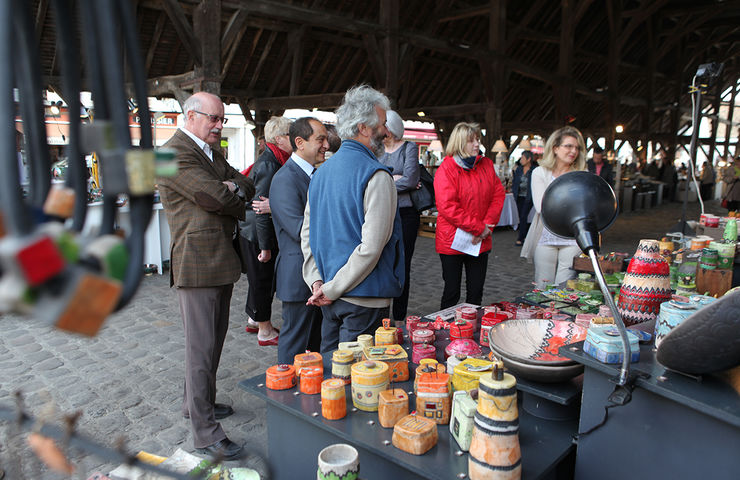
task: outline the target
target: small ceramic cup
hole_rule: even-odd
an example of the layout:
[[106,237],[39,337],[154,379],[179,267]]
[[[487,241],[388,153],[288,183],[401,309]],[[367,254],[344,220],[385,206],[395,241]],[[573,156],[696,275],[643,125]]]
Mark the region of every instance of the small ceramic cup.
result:
[[360,468],[359,461],[359,453],[355,448],[347,444],[334,444],[323,449],[318,456],[318,461],[317,480],[357,480]]

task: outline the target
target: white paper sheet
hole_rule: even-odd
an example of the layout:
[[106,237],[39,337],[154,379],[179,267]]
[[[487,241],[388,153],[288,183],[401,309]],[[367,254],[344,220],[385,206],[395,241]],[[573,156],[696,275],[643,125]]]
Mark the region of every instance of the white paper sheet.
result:
[[475,244],[472,243],[473,236],[472,234],[457,228],[451,247],[453,249],[472,256],[479,256],[482,241]]

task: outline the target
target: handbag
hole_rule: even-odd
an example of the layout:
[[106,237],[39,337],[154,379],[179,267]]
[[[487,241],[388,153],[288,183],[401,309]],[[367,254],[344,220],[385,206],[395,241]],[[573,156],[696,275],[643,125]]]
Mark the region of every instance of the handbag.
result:
[[420,188],[410,191],[410,198],[415,209],[419,212],[433,208],[435,205],[435,201],[433,177],[423,165],[420,165]]
[[241,273],[247,273],[247,263],[245,258],[245,254],[248,250],[246,244],[246,240],[240,233],[240,228],[237,221],[237,226],[235,234],[232,240],[233,247],[239,258],[240,263],[240,267]]
[[735,180],[732,185],[731,187],[721,200],[721,207],[727,209],[728,209],[729,205],[728,197],[736,185],[737,184],[737,180]]

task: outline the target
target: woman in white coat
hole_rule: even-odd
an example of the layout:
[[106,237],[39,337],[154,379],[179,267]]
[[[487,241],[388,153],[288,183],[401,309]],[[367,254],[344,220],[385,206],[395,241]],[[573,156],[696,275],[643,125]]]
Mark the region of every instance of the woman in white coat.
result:
[[542,288],[547,284],[560,284],[575,277],[575,272],[572,268],[573,258],[581,253],[574,239],[565,238],[556,235],[545,227],[540,215],[543,195],[550,183],[560,175],[573,171],[586,170],[585,145],[582,135],[578,129],[567,125],[555,131],[547,140],[543,156],[538,168],[534,169],[531,182],[533,205],[536,212],[521,252],[521,256],[534,261],[535,271],[535,281],[537,288]]

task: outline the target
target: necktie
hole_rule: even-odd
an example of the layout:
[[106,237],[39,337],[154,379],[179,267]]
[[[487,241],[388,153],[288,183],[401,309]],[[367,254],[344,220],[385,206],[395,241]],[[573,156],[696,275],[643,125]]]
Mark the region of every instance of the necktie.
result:
[[206,144],[205,143],[203,150],[207,157],[212,161],[213,161],[211,148],[210,145]]

